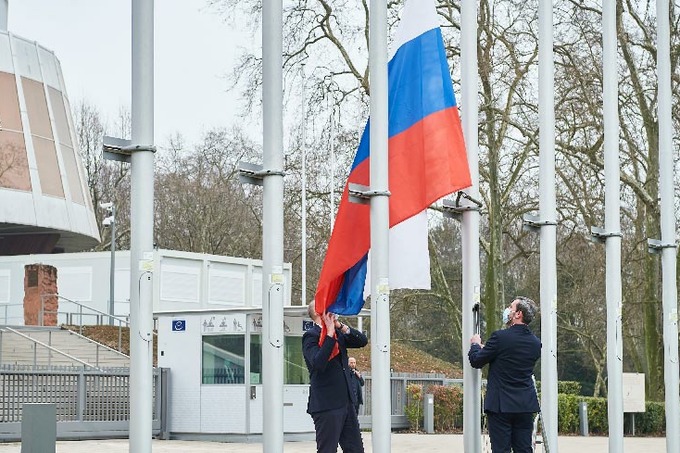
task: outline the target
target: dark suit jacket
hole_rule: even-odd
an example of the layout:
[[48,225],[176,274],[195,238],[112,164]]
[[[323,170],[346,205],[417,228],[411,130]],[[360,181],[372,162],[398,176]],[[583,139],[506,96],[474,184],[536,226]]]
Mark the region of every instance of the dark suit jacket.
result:
[[317,346],[322,329],[316,324],[304,334],[302,343],[305,361],[310,374],[310,391],[307,410],[309,414],[340,408],[347,404],[350,400],[356,406],[356,398],[351,386],[351,380],[348,362],[347,348],[357,348],[365,346],[368,341],[366,335],[352,327],[347,335],[337,331],[337,341],[340,353],[329,362],[329,358],[336,340],[328,336],[322,346]]
[[494,332],[485,344],[483,348],[476,344],[471,345],[468,355],[471,366],[475,368],[482,368],[485,364],[489,363],[486,394],[484,406],[485,411],[502,413],[539,412],[539,406],[532,378],[533,370],[541,352],[541,342],[530,330],[527,325],[519,324]]
[[362,389],[360,388],[364,386],[364,378],[358,375],[351,371],[350,373],[352,388],[354,390],[356,397],[355,407],[359,408],[358,407],[359,405],[363,405],[363,400]]

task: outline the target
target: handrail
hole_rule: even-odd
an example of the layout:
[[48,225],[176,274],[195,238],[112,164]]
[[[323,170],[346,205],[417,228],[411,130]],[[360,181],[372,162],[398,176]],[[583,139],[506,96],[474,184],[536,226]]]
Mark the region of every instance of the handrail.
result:
[[[55,313],[58,317],[59,311],[53,312],[52,311],[48,312],[45,311],[44,302],[45,298],[50,297],[57,297],[57,298],[74,304],[79,307],[80,311],[79,313],[71,313],[75,315],[77,314],[80,318],[78,333],[79,335],[83,336],[83,324],[82,320],[83,316],[83,308],[91,311],[94,313],[85,313],[85,315],[95,315],[106,316],[113,320],[118,321],[118,352],[122,351],[122,329],[123,323],[128,327],[130,327],[130,322],[125,318],[103,312],[88,305],[68,298],[60,295],[57,293],[46,293],[41,295],[41,309],[39,321],[39,325],[44,325],[44,313]],[[152,331],[153,336],[157,337],[157,332]],[[60,313],[71,314],[70,312],[62,312]]]
[[66,329],[69,333],[87,341],[90,343],[94,344],[98,347],[104,348],[104,349],[122,356],[129,359],[129,356],[104,344],[98,342],[91,339],[72,330],[68,329]]
[[101,315],[106,316],[121,323],[125,323],[128,327],[130,323],[126,318],[119,317],[99,310],[92,307],[88,305],[68,298],[60,295],[57,293],[46,293],[41,295],[41,311],[45,314],[44,307],[44,298],[49,297],[56,297],[63,300],[70,302],[82,308],[85,308],[94,312]]
[[[23,303],[18,303],[16,304],[0,304],[0,309],[4,309],[4,322],[5,326],[11,324],[7,321],[9,320],[8,314],[8,311],[10,307],[23,307]],[[17,318],[20,319],[23,323],[23,312],[21,316],[21,317]]]
[[85,367],[87,367],[103,371],[105,371],[97,366],[92,365],[73,356],[57,349],[38,340],[9,327],[3,327],[3,329],[13,333],[31,341],[36,344],[40,345],[46,348],[51,351],[63,356],[71,360],[81,364]]
[[[79,333],[82,337],[83,329],[83,308],[90,310],[95,314],[101,316],[106,316],[113,320],[118,320],[118,350],[122,351],[122,327],[124,322],[128,328],[130,324],[127,319],[103,312],[88,305],[62,296],[57,293],[46,293],[41,295],[41,308],[39,324],[44,326],[45,304],[45,297],[57,297],[57,299],[64,300],[74,304],[79,307]],[[55,315],[59,315],[58,309]],[[65,313],[68,317],[68,312]],[[90,313],[86,313],[88,316]]]

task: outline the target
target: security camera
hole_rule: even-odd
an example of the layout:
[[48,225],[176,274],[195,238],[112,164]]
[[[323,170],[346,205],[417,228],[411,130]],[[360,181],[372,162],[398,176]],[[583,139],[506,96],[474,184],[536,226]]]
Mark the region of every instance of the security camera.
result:
[[105,209],[110,209],[113,207],[113,203],[111,202],[104,202],[99,204],[100,208]]
[[114,216],[110,216],[103,219],[102,224],[105,227],[110,227],[114,222],[115,221]]

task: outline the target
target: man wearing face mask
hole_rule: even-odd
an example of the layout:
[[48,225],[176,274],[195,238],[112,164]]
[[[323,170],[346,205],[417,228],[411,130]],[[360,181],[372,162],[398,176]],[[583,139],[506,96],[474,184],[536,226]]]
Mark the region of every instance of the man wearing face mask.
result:
[[482,344],[480,335],[473,335],[468,356],[472,368],[480,368],[489,363],[489,368],[484,409],[488,419],[489,437],[493,453],[528,453],[532,452],[533,415],[540,410],[532,378],[534,366],[541,353],[541,342],[531,331],[528,326],[534,318],[538,310],[536,304],[530,299],[518,295],[503,312],[503,322],[509,327],[492,333],[486,344]]

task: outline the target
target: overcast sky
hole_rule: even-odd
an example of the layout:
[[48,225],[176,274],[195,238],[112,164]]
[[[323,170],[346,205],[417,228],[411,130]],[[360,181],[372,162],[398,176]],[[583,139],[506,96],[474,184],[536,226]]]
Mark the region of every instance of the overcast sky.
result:
[[[238,52],[238,46],[251,45],[249,37],[242,31],[233,30],[202,0],[155,0],[155,140],[157,145],[164,145],[170,135],[179,132],[190,142],[197,142],[204,131],[214,127],[227,127],[233,124],[237,95],[227,93],[228,83],[225,79]],[[8,29],[15,34],[39,42],[42,46],[54,51],[60,61],[71,104],[84,99],[99,109],[109,125],[114,122],[121,107],[130,110],[130,65],[131,53],[130,20],[131,0],[9,0],[9,14]]]

